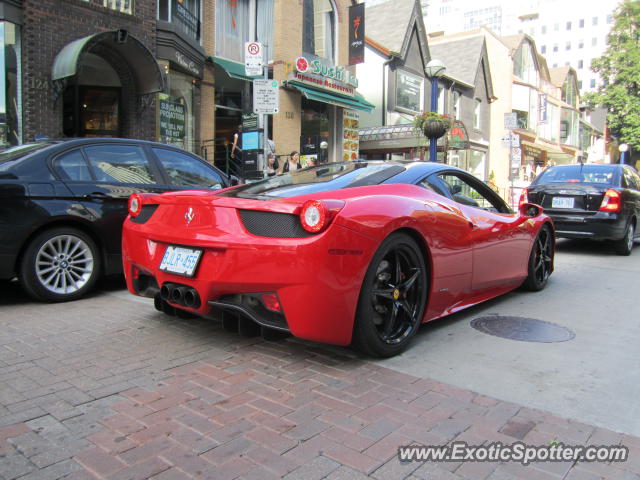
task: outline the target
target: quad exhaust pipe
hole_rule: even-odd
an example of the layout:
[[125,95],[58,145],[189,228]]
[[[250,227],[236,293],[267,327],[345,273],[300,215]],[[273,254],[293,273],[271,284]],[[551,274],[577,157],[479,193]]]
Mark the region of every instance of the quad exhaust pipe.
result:
[[192,308],[199,308],[201,304],[200,298],[198,293],[194,288],[187,286],[168,282],[163,284],[160,290],[160,295],[163,301]]

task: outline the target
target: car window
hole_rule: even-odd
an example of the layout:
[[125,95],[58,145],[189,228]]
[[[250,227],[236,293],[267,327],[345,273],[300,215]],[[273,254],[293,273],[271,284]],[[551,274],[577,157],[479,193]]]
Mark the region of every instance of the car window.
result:
[[420,181],[418,185],[443,196],[448,196],[442,189],[440,185],[435,181],[436,179],[431,176]]
[[65,180],[80,181],[91,181],[92,179],[90,171],[80,150],[73,150],[57,157],[54,163],[54,167],[57,173]]
[[615,179],[616,167],[614,166],[591,165],[575,164],[577,165],[553,166],[545,170],[536,178],[532,184],[557,183],[591,183],[612,185]]
[[441,173],[437,175],[442,181],[455,201],[461,204],[495,212],[506,213],[509,211],[507,206],[488,189],[484,191],[476,186],[461,175],[454,173],[448,172],[446,173]]
[[134,145],[100,145],[85,147],[84,149],[98,182],[104,182],[131,183],[146,184],[152,184],[156,182],[150,166],[142,148]]
[[202,187],[217,189],[223,188],[225,184],[220,174],[211,168],[190,156],[176,151],[160,148],[153,148],[154,152],[160,161],[166,172],[172,185]]
[[628,188],[636,190],[640,190],[640,184],[638,181],[638,175],[629,168],[623,168],[625,182],[627,187]]

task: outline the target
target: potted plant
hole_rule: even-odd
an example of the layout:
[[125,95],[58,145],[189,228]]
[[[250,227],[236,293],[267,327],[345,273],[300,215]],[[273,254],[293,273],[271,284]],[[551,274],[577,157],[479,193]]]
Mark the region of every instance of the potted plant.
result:
[[438,138],[443,136],[448,131],[452,124],[451,120],[448,116],[440,114],[436,112],[421,112],[420,114],[416,115],[413,122],[416,129],[422,131],[427,138]]

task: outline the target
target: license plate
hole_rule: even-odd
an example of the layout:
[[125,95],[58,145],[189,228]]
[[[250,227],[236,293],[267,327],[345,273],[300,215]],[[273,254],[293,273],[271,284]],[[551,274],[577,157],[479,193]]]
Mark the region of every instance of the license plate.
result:
[[552,208],[574,208],[574,198],[570,197],[553,197],[552,202]]
[[158,269],[168,272],[191,277],[194,273],[202,253],[202,250],[196,249],[192,249],[169,245],[166,250],[160,265]]

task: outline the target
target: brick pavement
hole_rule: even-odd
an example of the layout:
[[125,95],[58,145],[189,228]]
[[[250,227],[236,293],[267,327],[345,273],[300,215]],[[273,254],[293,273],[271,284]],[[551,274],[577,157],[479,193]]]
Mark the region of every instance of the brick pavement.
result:
[[[155,312],[150,304],[122,299],[111,291],[73,304],[43,305],[30,303],[11,287],[0,295],[0,466],[0,479],[110,478],[115,480],[192,478],[215,479],[356,479],[369,477],[379,479],[613,479],[640,480],[640,439],[569,420],[423,378],[407,375],[369,363],[349,350],[293,340],[275,342],[243,338],[224,332],[215,321],[174,319]],[[624,463],[538,463],[525,467],[510,463],[400,463],[396,456],[399,444],[439,445],[460,439],[472,444],[522,441],[543,446],[554,440],[570,444],[621,444],[629,446],[631,459]]]

